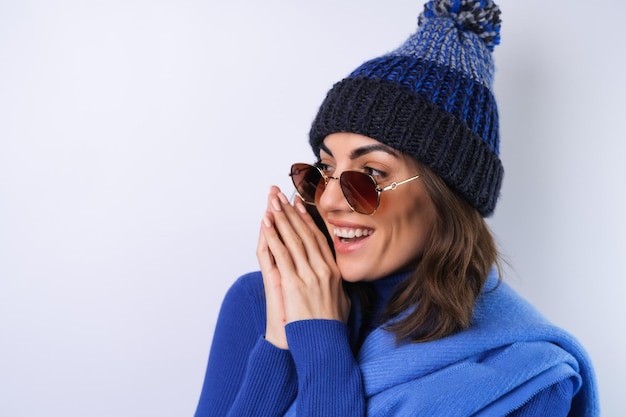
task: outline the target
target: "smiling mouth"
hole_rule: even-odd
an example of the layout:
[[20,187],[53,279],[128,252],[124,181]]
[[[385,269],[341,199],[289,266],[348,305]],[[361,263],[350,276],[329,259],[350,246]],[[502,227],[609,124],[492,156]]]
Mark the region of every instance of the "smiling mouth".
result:
[[353,242],[365,238],[369,236],[374,232],[370,229],[354,228],[334,228],[333,233],[341,242]]

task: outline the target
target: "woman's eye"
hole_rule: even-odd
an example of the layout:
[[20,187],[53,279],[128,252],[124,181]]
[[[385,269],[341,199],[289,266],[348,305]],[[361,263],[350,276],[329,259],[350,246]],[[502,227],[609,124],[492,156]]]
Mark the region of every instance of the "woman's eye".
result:
[[386,178],[387,177],[387,173],[383,171],[373,168],[369,167],[365,167],[364,169],[367,173],[375,178],[382,179]]
[[328,175],[332,175],[332,173],[334,170],[334,168],[328,164],[322,163],[323,162],[319,162],[315,164],[321,171]]

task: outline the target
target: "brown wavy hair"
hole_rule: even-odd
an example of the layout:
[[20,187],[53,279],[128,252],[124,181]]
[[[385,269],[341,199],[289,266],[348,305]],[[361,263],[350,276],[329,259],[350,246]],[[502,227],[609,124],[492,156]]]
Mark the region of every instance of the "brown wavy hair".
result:
[[[407,340],[415,342],[424,342],[446,337],[470,326],[475,302],[487,278],[490,269],[495,265],[499,271],[498,251],[492,234],[482,215],[462,197],[446,185],[442,179],[422,164],[417,163],[417,169],[436,209],[436,219],[421,260],[417,268],[409,277],[399,284],[383,313],[382,322],[392,321],[385,328],[394,333],[397,341]],[[413,309],[406,315],[407,308]]]

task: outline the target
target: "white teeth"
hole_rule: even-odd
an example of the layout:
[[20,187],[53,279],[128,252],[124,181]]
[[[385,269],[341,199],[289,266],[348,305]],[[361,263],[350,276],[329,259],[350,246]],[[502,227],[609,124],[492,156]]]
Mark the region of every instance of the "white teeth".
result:
[[346,228],[341,229],[335,228],[333,232],[336,237],[347,239],[351,239],[355,237],[360,237],[367,236],[371,235],[373,231],[368,229],[363,229],[359,228],[355,229],[351,228],[350,229]]

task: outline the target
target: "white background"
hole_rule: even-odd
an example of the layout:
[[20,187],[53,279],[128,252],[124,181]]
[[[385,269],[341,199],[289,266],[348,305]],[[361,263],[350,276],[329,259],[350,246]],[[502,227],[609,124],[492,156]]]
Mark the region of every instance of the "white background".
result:
[[[257,267],[254,252],[267,189],[274,182],[292,193],[286,173],[291,162],[313,160],[306,139],[311,120],[329,87],[362,62],[397,47],[415,28],[422,1],[322,0],[305,2],[160,0],[71,1],[0,0],[0,415],[4,417],[192,416],[201,387],[212,331],[225,289],[241,274]],[[604,416],[626,416],[623,391],[626,302],[624,259],[626,255],[625,79],[626,3],[616,0],[578,1],[502,0],[502,44],[496,48],[496,93],[501,115],[502,158],[507,172],[499,206],[490,223],[510,265],[506,278],[551,319],[581,339],[596,365]]]

